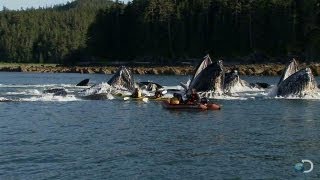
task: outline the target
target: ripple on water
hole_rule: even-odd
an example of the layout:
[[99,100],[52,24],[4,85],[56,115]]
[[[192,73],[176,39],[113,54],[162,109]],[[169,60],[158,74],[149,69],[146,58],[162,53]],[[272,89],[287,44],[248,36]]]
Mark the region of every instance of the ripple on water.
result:
[[[318,165],[320,126],[318,108],[320,104],[318,100],[301,99],[265,98],[267,92],[236,92],[229,97],[223,97],[213,101],[223,105],[222,111],[208,111],[204,112],[190,111],[169,111],[163,108],[159,102],[148,101],[148,103],[117,100],[105,100],[99,101],[83,100],[76,95],[67,101],[31,94],[59,83],[44,83],[48,80],[60,82],[70,92],[75,94],[82,90],[72,87],[72,81],[77,82],[82,79],[84,75],[71,75],[45,74],[45,79],[39,74],[9,76],[2,72],[1,80],[12,83],[1,83],[0,93],[1,97],[19,98],[26,101],[10,103],[0,103],[1,112],[0,117],[0,179],[145,179],[296,179],[303,178],[293,170],[293,165],[306,157]],[[188,77],[178,77],[138,76],[142,81],[153,79],[173,87],[181,81],[185,82]],[[40,85],[4,85],[19,82],[21,77],[25,83],[34,84],[35,76]],[[305,176],[311,179],[320,179],[320,173],[316,171]],[[104,82],[106,77],[101,75],[89,75]],[[25,92],[30,94],[6,94],[6,92]],[[274,78],[266,79],[272,82],[276,82]],[[31,89],[37,90],[32,93]]]

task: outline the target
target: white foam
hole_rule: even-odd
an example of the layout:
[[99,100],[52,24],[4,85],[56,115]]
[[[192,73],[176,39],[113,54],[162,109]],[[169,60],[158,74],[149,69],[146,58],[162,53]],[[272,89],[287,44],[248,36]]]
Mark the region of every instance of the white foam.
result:
[[111,93],[112,89],[112,87],[107,83],[103,83],[93,86],[90,88],[84,91],[84,95],[87,96],[97,94],[107,94]]
[[11,100],[4,97],[0,97],[0,102],[3,101],[9,101]]
[[294,94],[286,96],[277,96],[277,91],[278,89],[276,85],[274,86],[266,92],[266,97],[264,98],[273,99],[297,99],[314,100],[320,100],[320,89],[315,90],[310,92],[311,91],[302,92],[299,94]]
[[[78,94],[81,89],[89,87],[78,87],[73,84],[47,84],[25,85],[6,85],[0,84],[0,88],[12,88],[16,90],[9,89],[11,90],[8,92],[1,92],[5,95],[28,95],[33,97],[27,98],[22,98],[21,101],[77,101],[82,100],[77,98],[74,94]],[[267,89],[257,88],[252,88],[246,83],[239,83],[231,88],[229,93],[222,95],[218,93],[209,92],[201,93],[200,94],[210,99],[231,100],[250,100],[259,98],[270,99],[297,99],[316,100],[320,100],[320,89],[315,92],[311,92],[304,93],[307,95],[292,95],[284,97],[277,97],[277,87],[278,86],[274,85]],[[102,83],[84,90],[79,94],[83,96],[97,95],[101,94],[109,99],[113,99],[116,97],[112,96],[118,94],[126,95],[130,95],[132,93],[120,87],[115,88],[111,86],[107,83]],[[64,97],[62,96],[53,96],[53,94],[42,94],[43,89],[50,88],[56,88],[61,87],[65,88],[68,93],[68,95]],[[176,89],[182,92],[185,91],[183,87],[179,85],[174,86],[163,86],[163,89]],[[154,92],[151,92],[143,90],[143,95],[150,96],[154,95]],[[169,92],[163,96],[169,98],[173,96],[173,92]],[[2,100],[4,101],[9,100],[3,96],[4,100],[0,98],[0,102]]]
[[82,100],[77,98],[73,95],[61,96],[56,96],[48,94],[45,95],[36,97],[35,96],[28,98],[21,98],[20,101],[57,101],[61,102],[74,101],[80,101]]
[[294,95],[284,96],[286,97],[282,96],[276,96],[272,98],[277,99],[297,99],[312,100],[320,100],[320,92],[318,91],[314,92],[310,92],[306,94],[301,93],[304,95]]
[[227,100],[243,100],[254,99],[254,97],[246,97],[234,96],[220,95],[216,95],[218,96],[211,97],[208,99],[212,99]]
[[10,92],[4,93],[7,95],[39,95],[43,94],[38,90],[36,89],[26,89],[28,90],[17,92]]
[[276,85],[274,86],[270,89],[269,90],[267,93],[267,96],[272,97],[278,96],[277,95],[278,88]]
[[183,91],[185,89],[181,86],[179,85],[177,86],[163,86],[163,89],[167,90],[170,89],[175,89]]

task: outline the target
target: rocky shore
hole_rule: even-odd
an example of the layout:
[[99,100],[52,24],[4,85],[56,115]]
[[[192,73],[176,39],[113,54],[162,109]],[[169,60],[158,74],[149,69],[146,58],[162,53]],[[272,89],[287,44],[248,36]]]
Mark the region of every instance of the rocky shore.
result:
[[[31,65],[25,64],[21,65],[13,64],[8,64],[0,66],[0,71],[11,72],[28,72],[51,73],[86,73],[93,74],[91,73],[107,74],[111,74],[115,73],[118,68],[114,66],[92,67],[73,66],[71,67],[67,66],[55,65],[37,65],[33,64]],[[276,76],[280,75],[285,67],[285,64],[252,64],[240,65],[230,64],[225,66],[226,70],[235,69],[239,71],[240,75],[263,76]],[[139,74],[162,75],[189,75],[193,74],[194,68],[193,66],[175,66],[171,67],[167,66],[161,67],[129,67],[134,74]],[[302,67],[310,67],[316,76],[320,75],[320,64],[312,63],[314,64],[304,64],[299,65]]]

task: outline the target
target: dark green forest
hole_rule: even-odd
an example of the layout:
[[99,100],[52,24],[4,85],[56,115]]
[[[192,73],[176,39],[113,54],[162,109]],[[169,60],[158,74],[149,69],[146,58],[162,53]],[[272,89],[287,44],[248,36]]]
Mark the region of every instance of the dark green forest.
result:
[[0,61],[12,62],[68,63],[76,63],[80,61],[106,62],[116,60],[157,60],[164,59],[172,61],[203,57],[207,52],[216,57],[242,60],[253,54],[257,55],[257,60],[270,61],[270,58],[258,58],[259,57],[277,57],[272,59],[279,59],[291,56],[298,56],[301,60],[310,61],[320,61],[320,0],[314,0],[134,0],[126,4],[118,1],[100,0],[78,0],[68,4],[49,8],[31,9],[12,11],[5,8],[0,12]]

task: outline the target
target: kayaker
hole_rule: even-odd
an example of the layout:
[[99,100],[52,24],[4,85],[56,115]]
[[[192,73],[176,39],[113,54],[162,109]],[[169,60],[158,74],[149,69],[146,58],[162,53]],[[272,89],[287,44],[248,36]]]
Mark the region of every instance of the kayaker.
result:
[[195,89],[191,89],[191,93],[187,93],[187,104],[195,104],[199,103],[200,97],[196,91]]
[[131,96],[133,98],[139,98],[143,95],[141,95],[141,90],[139,88],[135,88],[135,89]]
[[173,97],[177,98],[180,104],[184,104],[184,102],[181,94],[179,93],[173,93]]
[[155,98],[159,98],[163,96],[162,91],[159,90],[159,88],[156,88],[155,95],[154,96]]
[[204,98],[201,98],[200,103],[204,105],[207,105],[209,101],[208,100],[206,97],[202,97]]

